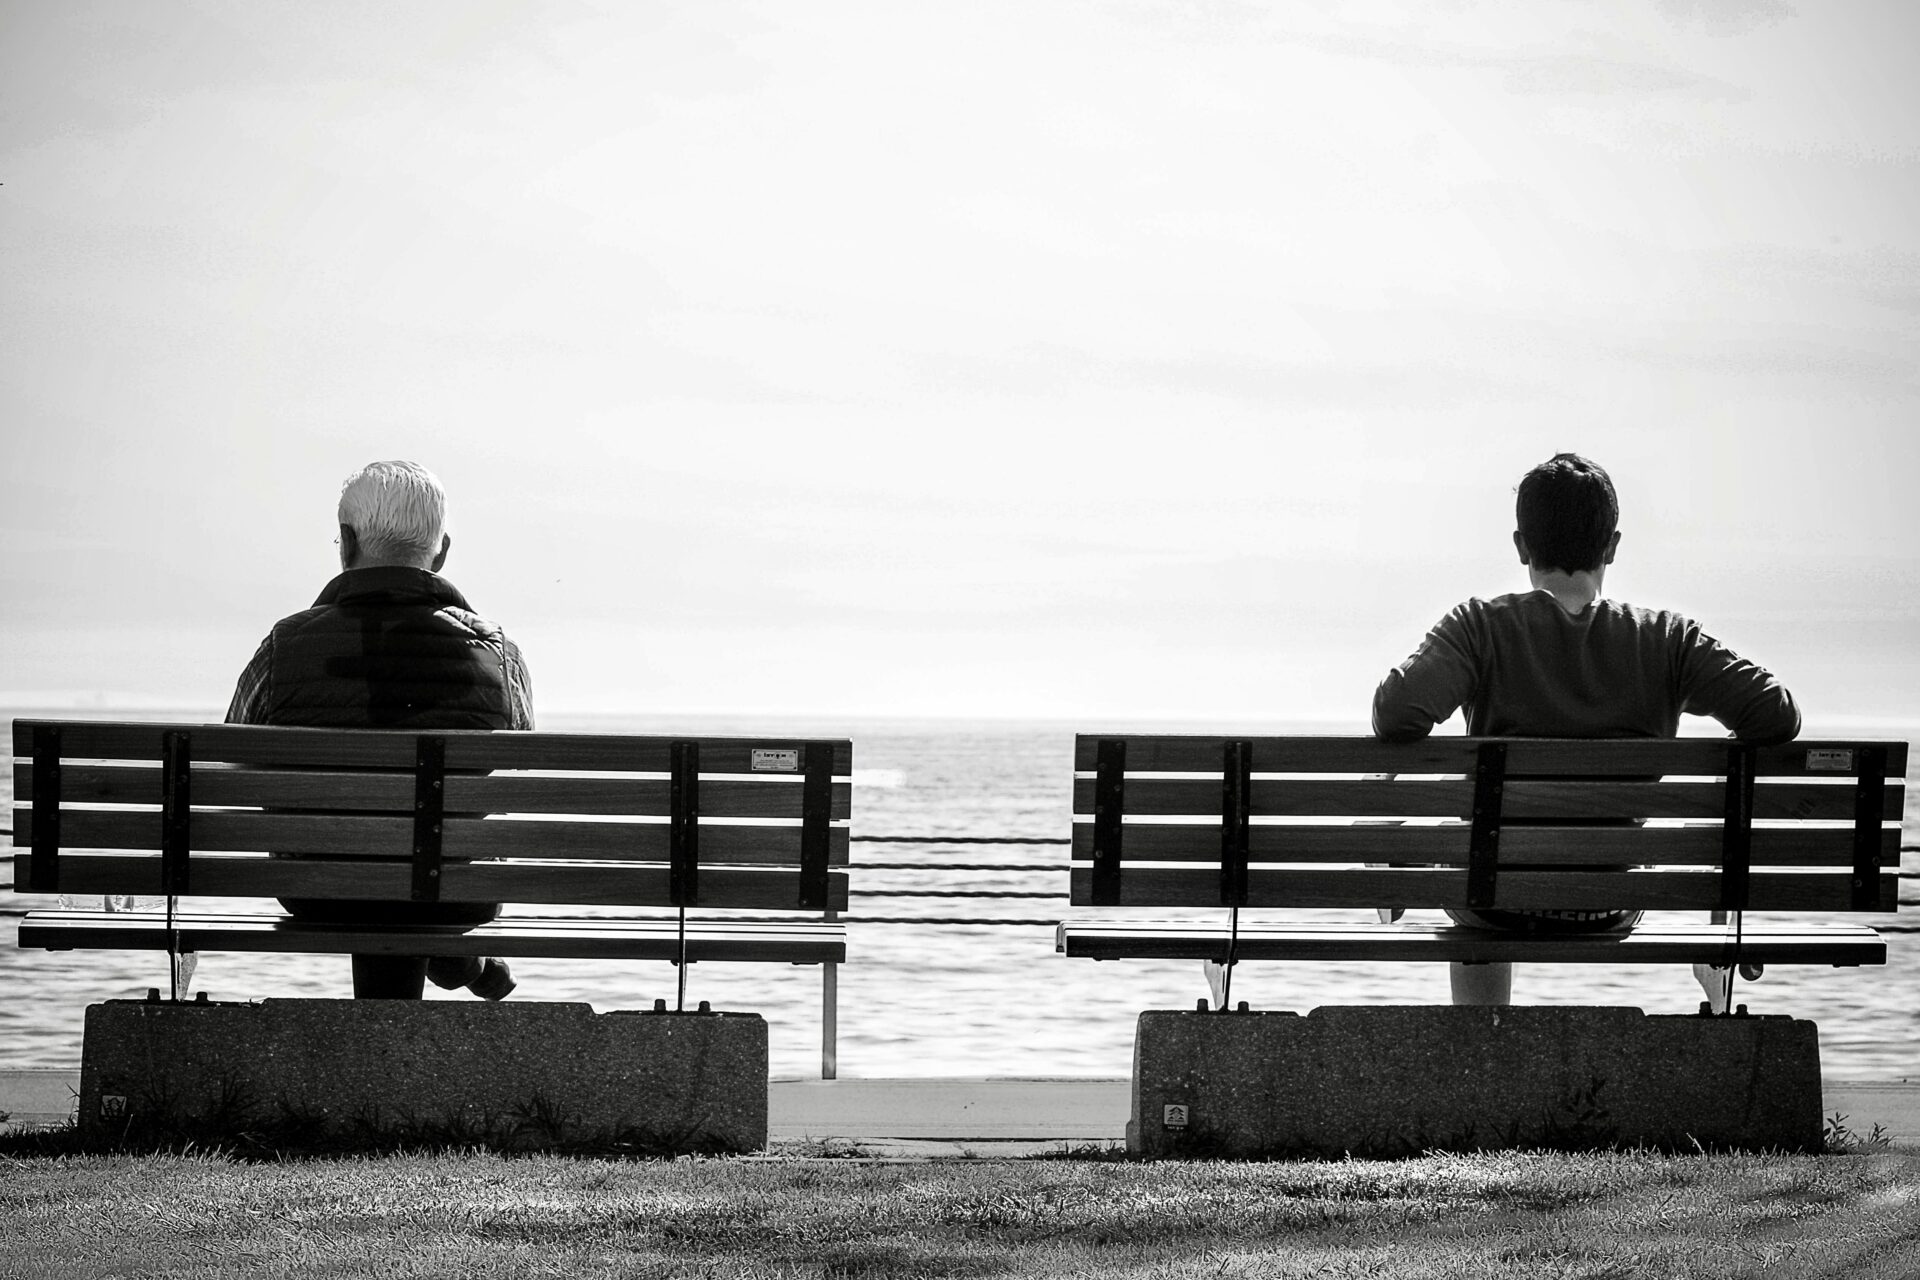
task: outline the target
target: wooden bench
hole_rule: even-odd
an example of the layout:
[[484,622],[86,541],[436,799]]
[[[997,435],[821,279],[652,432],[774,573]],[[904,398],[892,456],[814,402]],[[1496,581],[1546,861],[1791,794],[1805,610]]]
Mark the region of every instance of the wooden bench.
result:
[[[1081,736],[1076,739],[1071,901],[1076,908],[1214,908],[1212,918],[1070,920],[1057,927],[1058,951],[1091,959],[1182,958],[1231,963],[1246,960],[1828,964],[1884,964],[1886,944],[1872,928],[1832,917],[1895,911],[1907,744],[1894,742],[1798,742],[1762,748],[1725,740],[1587,740],[1431,738],[1409,745],[1336,737]],[[1647,922],[1627,934],[1512,934],[1426,921],[1385,925],[1364,920],[1381,907],[1726,912],[1732,924]],[[1351,909],[1349,922],[1272,915],[1306,908]],[[1747,911],[1813,917],[1803,922],[1745,920]]]
[[[32,894],[165,896],[169,911],[46,910],[29,912],[18,930],[21,947],[196,952],[247,951],[662,960],[678,965],[683,999],[687,964],[709,961],[824,965],[823,1068],[833,1072],[833,967],[844,960],[851,743],[770,738],[679,738],[526,732],[353,730],[19,720],[14,723],[14,887]],[[532,904],[541,914],[511,913],[482,926],[367,926],[295,921],[269,902],[265,914],[206,908],[193,900],[278,897]]]

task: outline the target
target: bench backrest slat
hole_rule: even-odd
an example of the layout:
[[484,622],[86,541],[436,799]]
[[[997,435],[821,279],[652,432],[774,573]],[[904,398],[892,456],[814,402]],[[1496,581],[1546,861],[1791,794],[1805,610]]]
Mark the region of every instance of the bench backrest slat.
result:
[[[1501,909],[1570,909],[1569,902],[1592,909],[1711,910],[1717,907],[1717,875],[1677,871],[1522,871],[1503,869],[1498,876]],[[1464,905],[1469,878],[1466,870],[1345,869],[1332,876],[1323,868],[1256,870],[1248,872],[1248,908],[1372,908],[1384,905],[1431,906]],[[1218,908],[1218,872],[1144,866],[1125,872],[1117,906],[1163,908]],[[1755,910],[1845,912],[1853,910],[1850,880],[1842,875],[1813,876],[1755,871],[1751,877]],[[1073,903],[1091,903],[1092,868],[1076,866],[1071,873]],[[1876,909],[1891,912],[1894,904],[1884,903]]]
[[[193,854],[263,852],[404,860],[411,855],[414,833],[411,817],[332,813],[294,814],[196,811],[192,826]],[[445,859],[502,858],[631,862],[669,860],[669,829],[665,823],[570,822],[552,819],[500,821],[456,817],[443,820],[442,851]],[[62,815],[63,835],[71,849],[158,850],[162,824],[158,812],[71,810]],[[700,853],[703,863],[797,864],[797,842],[790,827],[706,825],[701,828]],[[829,865],[846,865],[848,841],[845,827],[829,832]],[[23,811],[17,839],[30,844],[35,820]]]
[[[170,829],[176,891],[215,896],[415,897],[453,898],[456,885],[486,885],[471,900],[643,906],[689,905],[817,912],[845,910],[849,832],[852,745],[844,740],[650,737],[619,735],[294,729],[252,726],[15,721],[15,845],[38,853],[16,855],[16,885],[42,892],[156,894]],[[185,770],[185,804],[165,805],[162,758],[170,741]],[[668,773],[677,743],[692,762],[677,792]],[[330,876],[357,886],[352,893],[328,889]]]
[[[159,760],[161,737],[167,730],[190,730],[196,764],[211,762],[282,766],[383,768],[412,771],[415,731],[346,730],[233,725],[199,725],[78,721],[51,722],[21,719],[14,722],[14,756],[31,758],[33,729],[40,724],[58,724],[64,758],[71,760]],[[816,740],[829,745],[835,777],[848,777],[852,766],[852,744],[846,739],[737,738],[689,737],[467,730],[431,730],[447,741],[446,766],[449,770],[501,770],[532,769],[668,773],[673,740],[700,740],[702,772],[752,774],[767,771],[772,761],[755,768],[753,752],[803,751]]]
[[[1588,777],[1664,775],[1723,776],[1730,742],[1724,739],[1515,739],[1506,739],[1508,776]],[[1254,768],[1258,773],[1472,775],[1480,738],[1432,737],[1413,743],[1386,743],[1372,738],[1306,736],[1254,738]],[[1100,741],[1125,741],[1128,772],[1219,772],[1226,737],[1204,735],[1078,735],[1074,769],[1092,772]],[[1886,773],[1890,781],[1906,775],[1907,744],[1896,742],[1794,742],[1754,749],[1758,777],[1845,777],[1863,745],[1884,748]]]
[[[193,772],[194,805],[349,810],[398,810],[413,804],[415,783],[411,772],[264,770],[200,765]],[[617,776],[569,777],[502,774],[479,776],[452,774],[446,778],[444,809],[516,814],[625,815],[666,812],[668,798],[667,779]],[[72,803],[158,805],[161,801],[161,775],[157,766],[63,762],[60,773],[61,798]],[[700,810],[705,817],[801,818],[803,810],[803,780],[783,777],[776,780],[708,778],[700,786]],[[16,765],[14,791],[19,797],[32,795],[33,765],[27,760]],[[844,821],[849,815],[849,799],[844,786],[835,793],[831,818]]]
[[[1509,819],[1626,818],[1721,819],[1725,803],[1725,785],[1716,781],[1519,780],[1505,782],[1503,814]],[[1250,783],[1251,817],[1466,817],[1472,809],[1473,781],[1275,779],[1253,778]],[[1772,781],[1755,786],[1753,819],[1853,821],[1856,790],[1852,785],[1800,780]],[[1129,777],[1124,800],[1128,815],[1218,815],[1221,783],[1217,778],[1168,778],[1149,776]],[[1073,787],[1076,812],[1091,813],[1095,803],[1095,779],[1077,778]],[[1901,818],[1899,790],[1890,787],[1883,795],[1882,818]]]
[[[1470,828],[1463,823],[1440,826],[1253,825],[1249,830],[1249,860],[1252,865],[1298,863],[1417,863],[1466,866],[1470,857]],[[1678,865],[1718,865],[1724,843],[1720,826],[1659,828],[1506,827],[1501,833],[1500,864],[1592,865],[1597,862]],[[1751,832],[1751,862],[1757,866],[1823,868],[1830,872],[1851,871],[1854,846],[1853,830],[1836,828],[1798,830],[1760,827]],[[1191,825],[1128,825],[1124,837],[1124,863],[1218,863],[1219,850]],[[1879,866],[1890,869],[1899,867],[1899,831],[1888,827],[1879,836]],[[1075,861],[1091,860],[1095,846],[1093,830],[1084,826],[1075,829],[1072,848]],[[1218,827],[1201,827],[1211,835]]]
[[[1644,740],[1440,739],[1393,745],[1366,738],[1302,737],[1240,739],[1192,735],[1081,735],[1076,743],[1073,901],[1078,905],[1223,906],[1241,898],[1239,860],[1245,860],[1245,906],[1503,907],[1513,909],[1709,909],[1894,911],[1907,751],[1904,743],[1801,742],[1758,748],[1721,739]],[[1246,772],[1238,791],[1229,775]]]

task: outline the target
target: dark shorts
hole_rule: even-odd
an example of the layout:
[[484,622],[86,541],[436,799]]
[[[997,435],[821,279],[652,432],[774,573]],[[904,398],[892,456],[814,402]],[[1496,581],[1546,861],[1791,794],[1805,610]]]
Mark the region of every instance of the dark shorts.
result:
[[401,924],[430,924],[465,925],[488,923],[497,917],[500,905],[485,903],[412,903],[395,901],[286,898],[279,902],[296,919],[314,922],[376,925]]
[[1637,925],[1643,913],[1638,910],[1606,911],[1520,911],[1498,910],[1476,911],[1447,909],[1446,914],[1462,926],[1513,933],[1544,934],[1627,932]]

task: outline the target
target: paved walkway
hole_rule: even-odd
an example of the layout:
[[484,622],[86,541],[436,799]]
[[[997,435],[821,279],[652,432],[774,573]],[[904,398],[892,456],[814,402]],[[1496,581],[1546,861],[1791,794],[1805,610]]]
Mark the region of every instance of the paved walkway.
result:
[[[1031,1154],[1065,1148],[1122,1144],[1131,1104],[1129,1081],[1106,1079],[912,1078],[908,1079],[775,1080],[769,1090],[769,1135],[777,1150],[906,1158],[975,1154]],[[1848,1129],[1865,1137],[1878,1124],[1900,1146],[1920,1146],[1920,1084],[1835,1081],[1824,1088],[1826,1116],[1843,1115]],[[78,1070],[0,1070],[0,1109],[16,1124],[49,1124],[66,1120],[78,1087]]]

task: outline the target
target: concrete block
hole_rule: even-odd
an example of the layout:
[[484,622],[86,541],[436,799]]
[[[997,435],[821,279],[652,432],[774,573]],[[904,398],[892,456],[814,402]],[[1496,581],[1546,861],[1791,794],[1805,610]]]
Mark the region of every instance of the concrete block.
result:
[[380,1148],[397,1140],[526,1149],[594,1149],[640,1153],[758,1151],[767,1142],[768,1054],[766,1021],[756,1014],[595,1012],[589,1005],[533,1002],[373,1001],[274,999],[255,1004],[115,1001],[86,1010],[78,1117],[84,1135],[105,1142],[149,1136],[227,1144],[251,1142],[283,1148]]
[[1647,1016],[1636,1008],[1373,1006],[1320,1008],[1309,1013],[1142,1012],[1137,1031],[1129,1150],[1151,1157],[1406,1156],[1428,1150],[1575,1149],[1644,1145],[1670,1150],[1761,1149],[1818,1150],[1822,1140],[1822,1097],[1816,1026],[1790,1017]]

